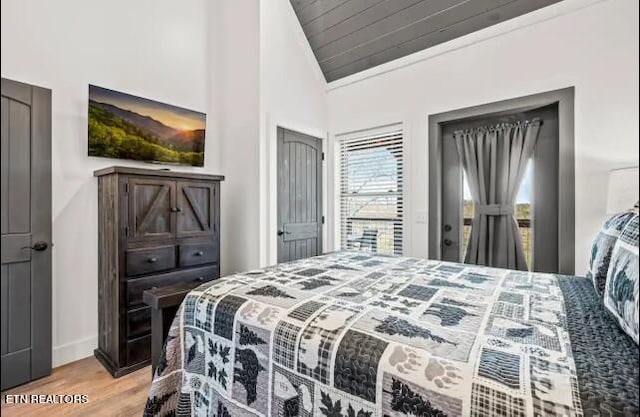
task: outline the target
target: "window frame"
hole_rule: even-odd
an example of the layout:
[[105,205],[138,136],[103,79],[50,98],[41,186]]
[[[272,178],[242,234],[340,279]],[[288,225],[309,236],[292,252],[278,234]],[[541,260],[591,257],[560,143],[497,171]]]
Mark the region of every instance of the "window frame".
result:
[[[408,183],[407,179],[408,167],[406,155],[406,138],[402,123],[398,123],[377,128],[361,130],[335,136],[335,152],[336,162],[335,166],[336,178],[335,184],[336,212],[336,242],[339,249],[358,251],[359,248],[350,247],[347,238],[347,232],[350,228],[345,219],[346,209],[346,200],[355,197],[396,196],[396,217],[382,217],[366,216],[351,219],[351,228],[354,222],[363,222],[370,221],[389,222],[393,224],[391,237],[393,248],[391,252],[382,254],[400,256],[406,253],[407,230],[406,226],[407,212],[407,189]],[[345,191],[345,187],[348,187],[348,179],[344,179],[348,169],[348,165],[343,159],[349,143],[353,144],[360,142],[361,149],[392,148],[393,155],[398,161],[399,171],[395,186],[397,191],[391,192],[367,192],[357,193]],[[387,146],[366,146],[377,140],[388,141]],[[369,245],[369,250],[373,253],[373,248]],[[375,245],[377,249],[378,238]]]

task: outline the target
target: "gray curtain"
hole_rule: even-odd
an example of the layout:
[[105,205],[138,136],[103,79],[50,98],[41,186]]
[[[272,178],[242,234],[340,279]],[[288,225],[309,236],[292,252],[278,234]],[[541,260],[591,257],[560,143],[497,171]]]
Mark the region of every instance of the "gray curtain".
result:
[[538,137],[540,121],[536,120],[513,123],[505,123],[494,126],[453,132],[463,167],[467,175],[469,188],[474,202],[474,216],[465,259],[466,263],[521,270],[527,270],[523,247],[514,213],[515,200]]

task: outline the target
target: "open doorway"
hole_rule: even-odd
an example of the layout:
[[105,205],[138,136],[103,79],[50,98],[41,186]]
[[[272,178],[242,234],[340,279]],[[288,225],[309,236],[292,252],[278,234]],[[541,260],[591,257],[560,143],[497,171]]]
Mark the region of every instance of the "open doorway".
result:
[[[478,198],[473,198],[468,173],[463,164],[459,139],[460,132],[471,132],[508,126],[523,126],[533,121],[537,123],[533,151],[527,159],[510,204],[499,207],[509,209],[509,220],[517,230],[514,234],[521,244],[520,257],[525,259],[518,268],[532,271],[572,273],[574,268],[573,139],[573,89],[566,89],[437,115],[430,116],[430,248],[430,257],[444,260],[514,268],[494,261],[491,252],[485,257],[469,256],[469,252],[478,250],[474,245],[479,239],[470,239],[474,227],[491,227],[498,218],[486,216],[486,223],[478,224],[478,207],[486,212],[487,204],[478,205]],[[480,244],[491,246],[485,252],[511,250],[509,245],[504,245],[485,233]],[[503,136],[497,135],[497,140],[508,140]],[[505,233],[495,235],[503,240]],[[496,253],[495,258],[502,257],[503,253]]]

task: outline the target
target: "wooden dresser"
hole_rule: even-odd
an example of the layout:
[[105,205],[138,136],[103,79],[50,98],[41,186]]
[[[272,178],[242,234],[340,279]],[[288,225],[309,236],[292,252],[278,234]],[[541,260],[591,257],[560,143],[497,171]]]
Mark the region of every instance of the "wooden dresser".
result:
[[220,269],[220,184],[224,177],[197,173],[122,167],[111,167],[93,172],[98,179],[98,220],[99,280],[98,284],[99,346],[93,353],[115,378],[150,364],[151,335],[150,308],[143,303],[142,296],[144,290],[184,282],[202,282],[218,278]]

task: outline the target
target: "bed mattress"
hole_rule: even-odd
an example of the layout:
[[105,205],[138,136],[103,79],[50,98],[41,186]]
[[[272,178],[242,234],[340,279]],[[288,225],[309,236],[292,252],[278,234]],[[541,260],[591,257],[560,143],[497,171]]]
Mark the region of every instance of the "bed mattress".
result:
[[605,312],[587,278],[523,272],[403,257],[388,257],[349,252],[340,252],[278,265],[260,270],[239,274],[202,285],[187,296],[175,318],[149,394],[145,415],[252,416],[525,416],[638,415],[638,347]]

